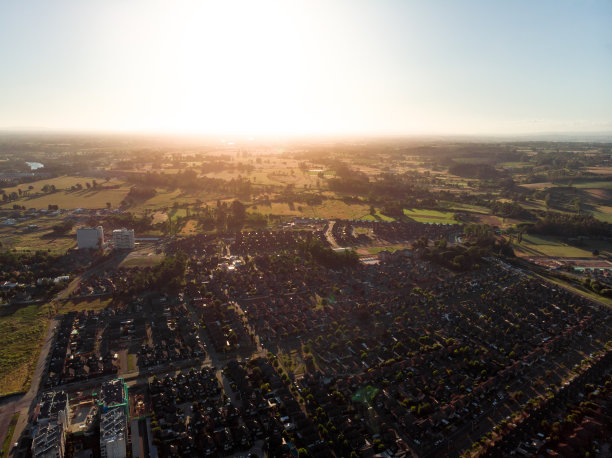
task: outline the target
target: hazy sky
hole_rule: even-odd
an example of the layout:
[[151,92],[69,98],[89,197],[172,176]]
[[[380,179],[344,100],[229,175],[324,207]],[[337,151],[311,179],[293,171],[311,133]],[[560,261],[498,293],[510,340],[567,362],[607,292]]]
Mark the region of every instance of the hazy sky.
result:
[[141,0],[1,0],[0,5],[0,128],[29,128],[160,131],[266,134],[417,134],[421,133],[486,134],[580,131],[612,131],[612,1],[541,1],[327,0],[167,1]]

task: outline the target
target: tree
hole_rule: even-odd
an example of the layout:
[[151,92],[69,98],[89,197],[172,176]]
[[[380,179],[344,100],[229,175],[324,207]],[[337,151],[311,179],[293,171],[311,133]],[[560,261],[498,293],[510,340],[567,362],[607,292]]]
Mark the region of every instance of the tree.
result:
[[65,235],[72,229],[74,225],[73,221],[69,220],[61,223],[57,224],[52,227],[53,233],[56,235]]

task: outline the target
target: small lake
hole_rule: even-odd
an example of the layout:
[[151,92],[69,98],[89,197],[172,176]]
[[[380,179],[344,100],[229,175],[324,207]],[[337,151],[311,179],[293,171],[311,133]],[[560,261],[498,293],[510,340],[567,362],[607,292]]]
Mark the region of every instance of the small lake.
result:
[[26,164],[30,166],[31,170],[36,170],[40,168],[42,168],[45,166],[41,163],[37,162],[26,162]]

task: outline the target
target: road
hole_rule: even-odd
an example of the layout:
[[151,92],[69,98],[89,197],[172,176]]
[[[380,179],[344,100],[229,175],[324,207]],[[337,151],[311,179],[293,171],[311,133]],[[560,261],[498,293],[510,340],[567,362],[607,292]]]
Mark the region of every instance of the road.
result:
[[325,236],[327,240],[330,244],[332,248],[340,248],[333,236],[333,228],[336,222],[335,220],[329,220],[327,229],[325,233]]
[[27,393],[9,398],[0,406],[0,436],[3,442],[9,427],[10,420],[15,412],[20,412],[19,418],[13,434],[12,442],[17,442],[26,426],[28,422],[30,408],[36,403],[41,377],[46,368],[46,362],[50,349],[51,344],[54,340],[54,330],[58,323],[56,319],[52,319],[49,325],[43,346],[41,350],[35,371],[32,378],[31,386]]

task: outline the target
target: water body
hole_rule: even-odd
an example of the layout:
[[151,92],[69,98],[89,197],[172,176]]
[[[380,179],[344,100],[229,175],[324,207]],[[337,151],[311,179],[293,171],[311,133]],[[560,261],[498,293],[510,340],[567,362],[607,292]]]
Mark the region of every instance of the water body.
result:
[[26,162],[26,164],[30,166],[31,170],[36,170],[44,167],[44,164],[37,162]]

